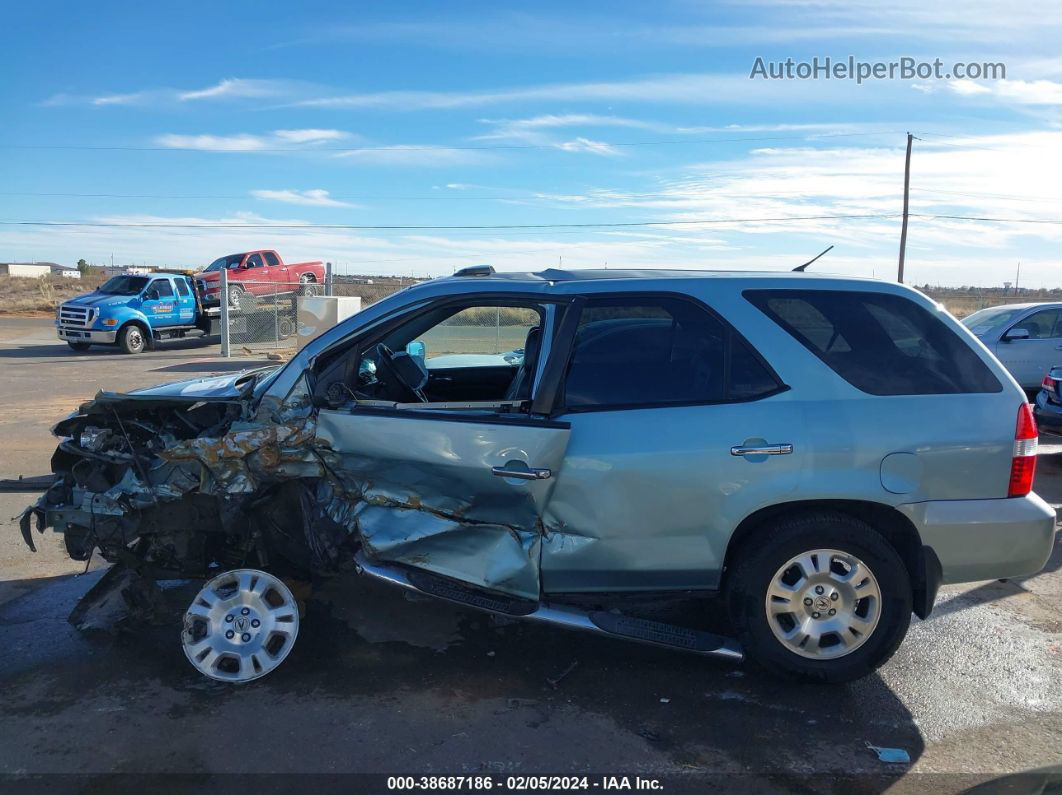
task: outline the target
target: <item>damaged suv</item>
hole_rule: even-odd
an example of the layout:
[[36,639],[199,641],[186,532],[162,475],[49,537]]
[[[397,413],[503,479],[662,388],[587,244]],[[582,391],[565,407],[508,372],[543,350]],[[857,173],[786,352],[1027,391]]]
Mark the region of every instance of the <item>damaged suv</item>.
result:
[[[56,427],[55,484],[23,516],[22,533],[32,547],[32,527],[62,532],[71,558],[86,561],[94,550],[116,564],[85,600],[117,588],[133,604],[149,604],[158,579],[189,576],[208,580],[186,613],[181,639],[190,662],[210,678],[249,681],[275,669],[295,643],[300,611],[287,583],[350,571],[494,613],[734,660],[745,655],[778,674],[835,683],[864,676],[888,659],[906,634],[911,614],[927,617],[940,584],[1033,574],[1044,565],[1052,548],[1056,514],[1031,490],[1036,451],[1036,427],[1022,390],[984,347],[938,305],[900,284],[805,274],[663,271],[559,271],[499,274],[485,265],[403,290],[327,331],[283,367],[97,397]],[[723,595],[732,631],[720,634],[648,618],[626,608],[640,598],[688,599]]]

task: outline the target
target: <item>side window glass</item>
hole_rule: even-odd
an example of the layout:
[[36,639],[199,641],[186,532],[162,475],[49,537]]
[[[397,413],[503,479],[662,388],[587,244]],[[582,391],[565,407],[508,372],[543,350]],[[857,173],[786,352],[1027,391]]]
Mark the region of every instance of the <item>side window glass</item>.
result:
[[768,300],[768,308],[785,323],[794,328],[798,328],[807,342],[823,353],[846,353],[851,351],[848,342],[829,319],[818,309],[806,300],[790,297],[775,297]]
[[262,267],[263,263],[260,254],[253,254],[248,257],[247,263],[247,267],[250,268]]
[[158,279],[153,282],[151,286],[156,289],[161,299],[172,298],[174,294],[170,281],[167,279]]
[[279,262],[278,258],[276,254],[270,251],[265,253],[264,255],[267,266],[278,266]]
[[181,297],[188,297],[190,294],[190,290],[187,281],[183,279],[177,279],[176,282],[177,291]]
[[1035,313],[1016,324],[1011,330],[1018,329],[1028,330],[1030,339],[1050,339],[1062,336],[1062,323],[1060,323],[1060,310],[1052,309]]
[[[583,310],[564,387],[564,401],[567,408],[645,406],[744,399],[775,391],[779,385],[750,349],[716,317],[693,302],[667,298],[617,298],[591,300]],[[728,389],[726,360],[729,340],[739,344],[734,350]]]
[[429,370],[451,367],[500,366],[522,364],[530,331],[540,326],[540,316],[536,310],[520,307],[476,306],[463,309],[408,341],[422,344],[425,363]]
[[855,388],[872,395],[914,395],[999,392],[1003,387],[973,349],[940,319],[915,302],[903,296],[868,291],[784,290],[750,290],[743,293],[748,300],[831,369]]
[[731,337],[729,388],[727,398],[734,400],[745,400],[760,397],[776,391],[779,387],[776,379],[748,345],[734,333]]

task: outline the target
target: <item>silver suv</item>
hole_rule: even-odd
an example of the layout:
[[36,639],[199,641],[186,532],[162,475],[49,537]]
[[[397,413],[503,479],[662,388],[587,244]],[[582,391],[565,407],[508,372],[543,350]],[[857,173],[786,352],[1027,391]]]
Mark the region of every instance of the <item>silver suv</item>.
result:
[[[31,523],[63,532],[72,557],[85,560],[94,547],[119,564],[108,577],[200,576],[210,579],[186,613],[183,640],[189,661],[209,677],[241,682],[270,672],[292,649],[299,613],[284,579],[351,570],[490,612],[731,659],[744,655],[780,674],[836,683],[866,675],[889,658],[907,632],[911,614],[928,617],[940,584],[1033,574],[1044,565],[1053,546],[1056,513],[1031,491],[1037,444],[1036,426],[1022,390],[978,340],[930,299],[898,284],[805,274],[637,271],[500,273],[481,266],[411,288],[378,303],[323,334],[280,369],[117,394],[102,393],[57,427],[56,484],[24,517],[23,534],[32,544]],[[717,632],[660,620],[638,606],[644,601],[721,595],[728,605],[730,629]]]

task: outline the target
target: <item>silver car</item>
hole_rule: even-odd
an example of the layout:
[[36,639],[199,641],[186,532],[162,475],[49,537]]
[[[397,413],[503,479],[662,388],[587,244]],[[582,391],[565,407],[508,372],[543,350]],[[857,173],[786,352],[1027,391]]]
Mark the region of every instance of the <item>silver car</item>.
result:
[[990,349],[1025,390],[1039,389],[1046,373],[1057,364],[1062,364],[1062,303],[1028,303],[988,307],[965,317],[961,322]]
[[[967,329],[922,294],[897,284],[808,274],[630,271],[500,273],[484,266],[413,287],[379,302],[318,337],[282,368],[119,394],[102,392],[57,427],[56,484],[23,516],[22,533],[32,546],[34,525],[62,532],[72,558],[85,561],[95,548],[116,565],[86,599],[122,594],[150,606],[155,578],[200,577],[207,581],[185,614],[182,638],[189,662],[208,677],[241,683],[271,672],[295,643],[300,613],[287,581],[351,572],[500,615],[734,660],[745,656],[781,675],[835,683],[865,676],[889,658],[907,633],[911,615],[929,616],[940,584],[1034,574],[1045,564],[1054,542],[1055,512],[1032,491],[1038,433],[1028,404],[1016,381]],[[646,605],[722,596],[729,608],[729,629],[663,620]]]

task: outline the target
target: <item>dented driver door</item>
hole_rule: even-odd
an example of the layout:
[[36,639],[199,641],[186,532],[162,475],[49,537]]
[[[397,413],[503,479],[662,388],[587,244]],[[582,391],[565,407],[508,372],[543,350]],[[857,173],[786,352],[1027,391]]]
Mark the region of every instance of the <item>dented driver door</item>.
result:
[[415,409],[378,409],[359,406],[352,409],[319,411],[316,443],[326,458],[331,458],[350,493],[360,496],[355,511],[365,553],[370,559],[408,565],[491,590],[538,601],[540,592],[541,516],[551,494],[568,443],[569,423],[535,419],[523,414]]

